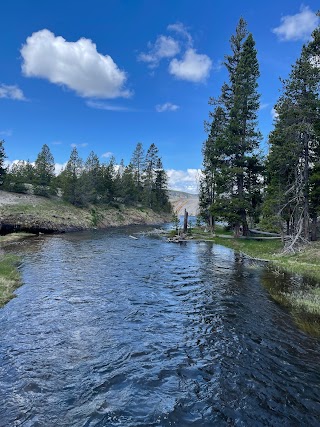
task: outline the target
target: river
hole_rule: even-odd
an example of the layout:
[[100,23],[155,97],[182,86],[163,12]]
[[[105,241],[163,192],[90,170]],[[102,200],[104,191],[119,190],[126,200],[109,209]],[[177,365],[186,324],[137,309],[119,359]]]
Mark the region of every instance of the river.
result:
[[0,427],[44,427],[153,426],[320,426],[320,341],[298,330],[289,313],[272,301],[261,282],[264,268],[249,263],[231,250],[211,243],[188,242],[185,246],[169,244],[158,238],[138,234],[138,241],[128,236],[141,230],[137,228],[126,228],[118,230],[86,232],[52,236],[43,236],[14,248],[22,257],[23,286],[17,290],[17,297],[0,310]]

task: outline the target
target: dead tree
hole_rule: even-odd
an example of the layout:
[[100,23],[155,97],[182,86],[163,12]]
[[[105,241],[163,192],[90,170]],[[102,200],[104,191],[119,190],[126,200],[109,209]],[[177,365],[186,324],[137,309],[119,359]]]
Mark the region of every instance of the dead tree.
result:
[[184,211],[184,218],[183,233],[186,234],[187,234],[188,228],[188,213],[186,209]]

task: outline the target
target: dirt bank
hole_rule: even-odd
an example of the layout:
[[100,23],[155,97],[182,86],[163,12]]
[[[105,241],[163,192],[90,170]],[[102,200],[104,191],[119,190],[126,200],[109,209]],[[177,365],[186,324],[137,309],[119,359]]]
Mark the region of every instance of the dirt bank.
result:
[[19,194],[0,191],[0,233],[4,234],[16,231],[26,231],[34,233],[42,232],[47,233],[64,232],[82,230],[93,228],[103,228],[135,224],[157,224],[169,221],[171,216],[167,214],[158,214],[149,209],[141,208],[133,208],[123,207],[115,208],[106,206],[102,207],[93,206],[89,208],[78,208],[65,202],[58,198],[49,199],[32,195]]

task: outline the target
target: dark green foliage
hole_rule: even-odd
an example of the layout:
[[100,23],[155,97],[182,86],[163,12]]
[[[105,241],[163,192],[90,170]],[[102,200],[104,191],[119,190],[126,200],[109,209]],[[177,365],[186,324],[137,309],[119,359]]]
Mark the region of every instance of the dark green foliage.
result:
[[[108,204],[112,206],[118,206],[122,204],[143,207],[149,207],[157,211],[170,212],[171,208],[169,201],[167,187],[167,176],[158,153],[158,148],[152,143],[145,157],[142,144],[138,143],[132,157],[131,162],[126,168],[122,160],[118,167],[113,156],[108,163],[101,164],[98,157],[94,152],[90,153],[84,164],[76,148],[72,149],[69,159],[65,168],[57,177],[54,173],[55,165],[53,157],[48,146],[44,145],[37,157],[34,166],[28,161],[20,161],[13,164],[9,172],[2,166],[5,156],[3,146],[3,141],[0,141],[0,181],[5,176],[3,188],[9,191],[24,193],[33,193],[45,197],[61,194],[64,200],[76,206],[93,206],[99,204]],[[92,223],[97,223],[97,211],[92,207]]]
[[134,151],[130,162],[133,168],[134,172],[134,177],[138,192],[139,191],[140,192],[142,188],[142,179],[143,171],[145,167],[145,156],[143,147],[142,143],[139,142],[136,147]]
[[62,189],[64,199],[72,204],[80,206],[84,204],[84,195],[80,179],[81,174],[83,171],[83,162],[78,153],[77,149],[73,148],[68,162],[64,171],[61,172],[59,179],[59,183]]
[[53,156],[48,146],[45,144],[42,148],[36,159],[34,167],[34,184],[41,186],[49,186],[54,178],[55,164]]
[[34,169],[29,161],[20,161],[11,165],[11,169],[7,172],[4,183],[4,188],[8,191],[16,192],[21,193],[27,193],[27,188],[26,184],[32,184],[34,181]]
[[[167,177],[162,165],[161,159],[157,156],[158,150],[153,143],[148,151],[146,158],[142,158],[143,148],[141,143],[139,143],[132,158],[135,162],[135,167],[131,162],[126,168],[122,160],[120,165],[116,166],[114,157],[110,159],[109,163],[101,164],[96,154],[91,151],[84,165],[75,147],[71,153],[70,158],[65,168],[56,179],[56,185],[61,188],[64,199],[72,204],[80,206],[89,206],[99,204],[108,204],[112,206],[120,206],[121,204],[137,206],[146,206],[158,211],[170,212],[171,208],[168,197],[167,190]],[[148,165],[142,170],[136,170],[143,165]],[[95,211],[93,208],[93,223],[95,220]]]
[[203,147],[204,164],[203,175],[200,184],[200,212],[203,219],[212,227],[216,219],[228,222],[239,236],[240,225],[245,236],[248,232],[248,219],[251,226],[259,219],[259,211],[261,203],[262,171],[262,161],[258,151],[261,136],[257,126],[257,115],[259,107],[259,95],[257,91],[259,72],[255,43],[251,34],[248,34],[245,21],[241,17],[235,33],[231,38],[231,55],[226,56],[225,63],[229,76],[229,81],[222,86],[220,99],[210,101],[216,107],[210,115],[212,119],[209,129],[209,136]]
[[[283,91],[275,107],[277,114],[274,129],[269,136],[270,150],[267,162],[267,189],[263,212],[265,223],[275,221],[281,231],[285,230],[287,234],[293,236],[293,243],[298,242],[300,238],[307,240],[316,238],[316,227],[317,217],[320,212],[319,188],[320,140],[320,99],[319,95],[320,85],[320,68],[318,63],[320,55],[320,26],[313,32],[311,41],[302,48],[301,55],[293,66],[288,79],[283,81]],[[314,224],[311,230],[310,220]]]

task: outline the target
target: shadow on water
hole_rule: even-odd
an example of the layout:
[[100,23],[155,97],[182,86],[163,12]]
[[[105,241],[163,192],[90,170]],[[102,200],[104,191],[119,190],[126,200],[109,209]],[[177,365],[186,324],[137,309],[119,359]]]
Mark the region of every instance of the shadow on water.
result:
[[138,241],[128,237],[140,229],[127,229],[107,232],[77,233],[40,239],[33,247],[19,246],[24,259],[22,270],[25,285],[18,290],[18,297],[0,311],[0,426],[48,427],[179,426],[319,426],[320,343],[318,339],[307,335],[297,329],[289,314],[270,299],[260,281],[269,273],[226,248],[208,243],[189,242],[186,246],[172,245],[160,240],[136,234]]

